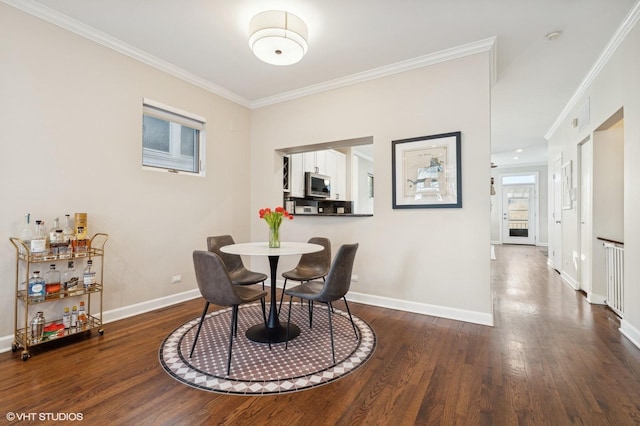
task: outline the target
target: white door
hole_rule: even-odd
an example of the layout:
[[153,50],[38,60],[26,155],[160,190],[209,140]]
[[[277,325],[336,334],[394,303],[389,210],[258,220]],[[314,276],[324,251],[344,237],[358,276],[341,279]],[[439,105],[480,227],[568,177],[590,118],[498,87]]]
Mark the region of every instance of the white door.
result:
[[535,218],[535,184],[517,184],[515,185],[503,185],[502,189],[503,197],[503,243],[508,244],[522,244],[535,245],[536,241]]
[[549,257],[552,263],[552,267],[558,271],[562,271],[562,177],[562,157],[559,153],[554,159],[552,176],[553,180],[552,188],[553,194],[553,204],[550,240],[551,245],[549,249]]
[[578,289],[584,290],[590,295],[592,291],[591,280],[592,244],[591,221],[592,212],[592,159],[593,153],[591,140],[587,141],[579,145],[579,158],[580,162],[579,166],[580,178],[580,248],[580,273],[578,283]]

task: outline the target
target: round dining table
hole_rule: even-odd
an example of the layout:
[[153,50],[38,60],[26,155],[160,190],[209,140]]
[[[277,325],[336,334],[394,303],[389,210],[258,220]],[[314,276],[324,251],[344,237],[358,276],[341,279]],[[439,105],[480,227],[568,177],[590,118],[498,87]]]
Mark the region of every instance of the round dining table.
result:
[[[253,341],[267,344],[269,340],[273,343],[285,342],[287,339],[287,331],[286,327],[282,326],[279,321],[276,297],[276,278],[278,261],[280,256],[289,255],[299,255],[317,252],[324,250],[323,246],[316,244],[297,242],[281,242],[279,248],[270,248],[268,242],[252,242],[248,243],[239,243],[221,247],[220,250],[225,253],[237,255],[252,256],[268,256],[269,261],[271,278],[270,293],[271,298],[269,315],[267,321],[267,329],[263,323],[250,327],[246,332],[246,336]],[[289,341],[300,334],[300,328],[291,322],[289,333]]]

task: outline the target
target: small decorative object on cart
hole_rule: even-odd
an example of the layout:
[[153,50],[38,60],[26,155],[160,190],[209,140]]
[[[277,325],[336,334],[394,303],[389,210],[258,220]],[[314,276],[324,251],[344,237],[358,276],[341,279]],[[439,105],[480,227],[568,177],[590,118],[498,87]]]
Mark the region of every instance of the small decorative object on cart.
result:
[[58,323],[54,323],[44,327],[43,332],[43,340],[51,340],[59,337],[63,337],[65,328],[64,324]]
[[293,215],[286,211],[283,207],[279,206],[272,211],[270,208],[260,209],[259,214],[260,218],[265,220],[269,227],[269,248],[279,248],[280,246],[279,229],[282,222],[283,218],[293,219]]

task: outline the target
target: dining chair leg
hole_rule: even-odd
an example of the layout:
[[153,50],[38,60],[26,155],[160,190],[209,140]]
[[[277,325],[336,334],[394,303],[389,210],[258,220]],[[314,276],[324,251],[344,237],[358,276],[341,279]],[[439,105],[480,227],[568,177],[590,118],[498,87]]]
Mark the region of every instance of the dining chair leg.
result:
[[309,300],[308,301],[308,310],[309,322],[309,326],[310,330],[312,328],[313,310],[313,301]]
[[190,358],[191,358],[194,351],[195,346],[198,339],[199,334],[201,330],[202,325],[210,303],[206,301],[205,305],[198,327],[190,353]]
[[328,307],[327,308],[329,318],[330,332],[331,345],[332,355],[333,364],[335,364],[336,363],[335,358],[334,339],[333,335],[332,318],[332,314],[331,303],[327,303]]
[[279,316],[282,304],[283,299],[285,294],[284,293],[285,289],[286,291],[287,278],[285,278],[284,282],[281,296],[278,309],[278,314]]
[[233,305],[232,314],[232,318],[230,328],[229,341],[228,354],[227,373],[227,377],[230,373],[230,370],[232,353],[232,349],[234,334],[237,324],[237,312],[238,305]]
[[234,326],[234,337],[237,337],[238,319],[238,309],[239,309],[238,305],[234,305],[233,307],[233,311],[232,315],[234,319],[235,317]]
[[343,296],[343,298],[348,314],[352,324],[356,338],[357,339],[358,339],[358,335],[355,324],[352,317],[349,307],[347,302],[346,297]]
[[286,340],[285,345],[285,351],[288,347],[289,336],[290,324],[291,311],[292,297],[294,296],[290,296],[289,304],[289,308],[287,324]]
[[265,327],[267,334],[269,348],[271,351],[271,339],[269,329],[267,322],[266,312],[266,308],[265,297],[261,298],[261,302],[263,317]]

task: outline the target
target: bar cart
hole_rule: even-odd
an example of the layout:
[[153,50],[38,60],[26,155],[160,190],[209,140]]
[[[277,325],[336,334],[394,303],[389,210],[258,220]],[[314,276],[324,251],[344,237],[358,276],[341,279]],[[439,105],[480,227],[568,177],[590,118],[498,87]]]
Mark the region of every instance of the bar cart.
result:
[[[96,233],[89,241],[88,245],[80,250],[68,251],[52,254],[35,254],[30,252],[29,245],[17,237],[9,237],[16,250],[16,266],[14,324],[14,340],[12,344],[12,352],[22,349],[22,358],[25,362],[31,357],[30,348],[42,344],[97,330],[101,336],[104,332],[102,325],[104,261],[104,247],[109,237],[107,233]],[[34,296],[29,294],[29,280],[33,271],[42,270],[48,265],[54,265],[72,261],[83,266],[90,259],[95,269],[95,284],[85,286],[81,280],[75,288],[67,288],[63,285],[59,290],[42,296]],[[61,313],[50,315],[56,318],[52,321],[47,317],[45,325],[56,331],[45,336],[33,336],[29,320],[39,311],[43,311],[48,305],[56,306],[65,301],[76,305],[86,300],[86,322],[76,326],[62,329]],[[81,277],[83,268],[79,268]]]

